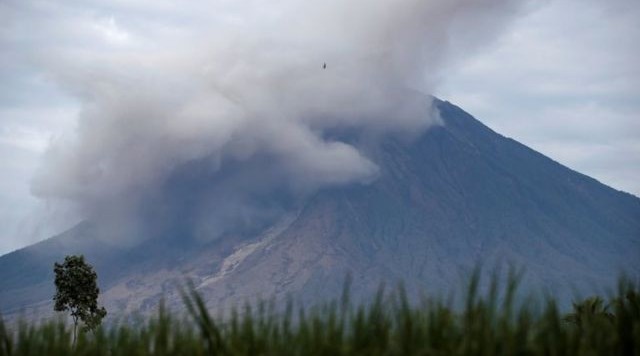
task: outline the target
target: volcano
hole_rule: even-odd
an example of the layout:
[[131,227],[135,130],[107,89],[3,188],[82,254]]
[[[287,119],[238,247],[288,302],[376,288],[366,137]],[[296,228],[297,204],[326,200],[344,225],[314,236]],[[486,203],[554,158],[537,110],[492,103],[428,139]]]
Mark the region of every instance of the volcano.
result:
[[[130,246],[114,245],[102,239],[96,225],[88,220],[62,234],[0,257],[0,308],[5,316],[23,311],[50,312],[53,292],[53,263],[68,254],[84,254],[98,272],[103,302],[112,316],[155,310],[162,297],[170,304],[180,304],[176,286],[189,277],[212,309],[258,298],[282,298],[289,295],[311,302],[339,296],[346,274],[351,274],[353,295],[365,296],[374,292],[382,281],[391,284],[402,281],[410,293],[443,293],[461,284],[462,277],[481,262],[485,267],[506,262],[524,269],[526,284],[569,300],[576,294],[613,286],[622,272],[633,277],[640,277],[640,198],[617,190],[564,166],[516,141],[493,131],[450,102],[434,100],[443,123],[410,138],[391,135],[377,138],[366,153],[380,168],[380,175],[371,183],[323,188],[252,230],[232,231],[212,240],[192,238],[187,227],[188,207],[170,228]],[[335,138],[347,141],[362,140],[356,133],[341,133]],[[174,195],[188,203],[191,193],[176,188]]]

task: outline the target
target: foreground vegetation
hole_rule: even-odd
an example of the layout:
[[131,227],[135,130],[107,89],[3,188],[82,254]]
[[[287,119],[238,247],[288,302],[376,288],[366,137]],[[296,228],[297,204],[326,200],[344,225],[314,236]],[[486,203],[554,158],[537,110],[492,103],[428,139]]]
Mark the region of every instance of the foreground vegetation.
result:
[[213,318],[198,294],[192,290],[183,295],[189,318],[177,318],[161,307],[155,316],[139,325],[125,324],[99,327],[92,332],[81,333],[73,346],[71,327],[62,322],[22,323],[13,330],[0,322],[0,355],[279,355],[640,355],[640,294],[636,285],[623,281],[614,295],[606,301],[599,298],[591,298],[575,304],[572,314],[562,314],[552,299],[540,304],[514,302],[516,286],[513,280],[500,290],[494,282],[485,293],[478,293],[478,278],[472,278],[464,305],[455,308],[446,303],[426,300],[420,303],[410,303],[401,288],[393,294],[379,293],[371,303],[358,305],[349,302],[348,292],[341,299],[315,308],[294,308],[292,304],[280,311],[263,302],[224,318]]

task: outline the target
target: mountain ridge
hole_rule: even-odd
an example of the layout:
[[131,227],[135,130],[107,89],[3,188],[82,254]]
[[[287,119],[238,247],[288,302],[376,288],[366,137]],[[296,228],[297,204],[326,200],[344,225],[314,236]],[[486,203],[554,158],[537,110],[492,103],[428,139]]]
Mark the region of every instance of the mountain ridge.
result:
[[[386,136],[365,152],[381,167],[379,179],[371,183],[321,189],[301,204],[251,236],[244,232],[232,233],[211,241],[201,241],[180,237],[150,238],[133,248],[118,247],[81,238],[96,235],[95,227],[86,222],[59,236],[0,257],[0,305],[4,314],[45,301],[53,291],[51,265],[68,253],[85,253],[98,272],[106,308],[117,314],[154,309],[161,297],[178,306],[180,298],[173,286],[187,276],[197,284],[211,307],[236,303],[259,295],[279,298],[293,293],[307,302],[337,296],[347,273],[352,275],[354,296],[366,296],[376,289],[381,281],[393,283],[403,280],[411,294],[448,291],[460,283],[460,275],[471,271],[480,259],[486,263],[513,262],[527,268],[528,283],[559,294],[567,302],[575,289],[588,292],[592,287],[611,287],[623,269],[633,277],[640,276],[640,200],[631,194],[613,189],[587,176],[574,171],[514,140],[496,133],[460,108],[448,102],[435,100],[444,125],[430,128],[411,141],[394,135]],[[181,226],[174,231],[191,231]]]

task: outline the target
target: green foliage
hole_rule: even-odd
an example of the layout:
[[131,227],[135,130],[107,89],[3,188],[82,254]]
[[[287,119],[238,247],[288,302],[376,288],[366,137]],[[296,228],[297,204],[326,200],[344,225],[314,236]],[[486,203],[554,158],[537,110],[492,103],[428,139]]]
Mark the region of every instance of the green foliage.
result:
[[636,285],[623,281],[615,295],[607,301],[591,298],[579,303],[571,314],[580,319],[563,315],[552,300],[533,308],[534,303],[515,303],[515,278],[502,289],[494,282],[486,293],[481,292],[476,275],[470,284],[463,307],[457,309],[439,300],[424,300],[420,303],[411,303],[401,287],[393,293],[384,293],[382,289],[370,303],[354,305],[347,296],[325,304],[309,308],[297,308],[290,301],[283,310],[272,304],[262,302],[231,313],[226,317],[215,318],[209,313],[205,300],[192,288],[182,293],[187,313],[183,319],[167,312],[163,303],[155,315],[139,325],[124,324],[98,327],[94,333],[80,334],[76,346],[72,346],[72,333],[64,323],[59,321],[36,324],[21,323],[11,330],[0,322],[0,355],[559,355],[640,355],[640,292]]
[[615,316],[609,312],[609,305],[605,304],[604,300],[600,297],[594,297],[588,298],[580,302],[573,302],[573,312],[565,316],[565,321],[569,322],[579,327],[586,323],[593,323],[597,318],[602,322],[611,321]]
[[106,310],[102,307],[98,307],[99,288],[97,286],[97,275],[92,266],[86,263],[82,255],[78,256],[72,255],[66,257],[62,264],[55,262],[54,267],[56,292],[53,298],[55,311],[69,311],[74,323],[74,342],[76,338],[76,330],[79,320],[84,324],[84,330],[95,330],[100,324],[102,320],[106,315]]

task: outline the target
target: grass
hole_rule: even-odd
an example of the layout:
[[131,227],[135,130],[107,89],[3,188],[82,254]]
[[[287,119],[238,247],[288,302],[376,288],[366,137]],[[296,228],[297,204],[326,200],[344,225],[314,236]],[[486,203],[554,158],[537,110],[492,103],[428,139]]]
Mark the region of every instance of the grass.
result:
[[348,292],[340,299],[310,308],[297,308],[290,302],[282,311],[267,303],[248,304],[243,311],[234,311],[224,318],[215,318],[209,313],[201,296],[191,288],[183,293],[187,314],[181,317],[168,312],[161,304],[156,315],[138,325],[126,324],[101,327],[94,332],[80,333],[76,346],[72,344],[71,328],[62,321],[35,323],[21,322],[11,330],[0,321],[0,355],[387,355],[640,355],[640,292],[635,284],[622,280],[615,294],[608,300],[591,298],[575,304],[573,312],[567,315],[560,312],[552,299],[539,303],[515,303],[516,284],[514,277],[501,289],[495,281],[485,293],[479,293],[477,276],[470,281],[464,306],[456,308],[439,300],[424,300],[419,303],[410,303],[402,288],[390,293],[379,292],[371,303],[355,304],[349,301]]

